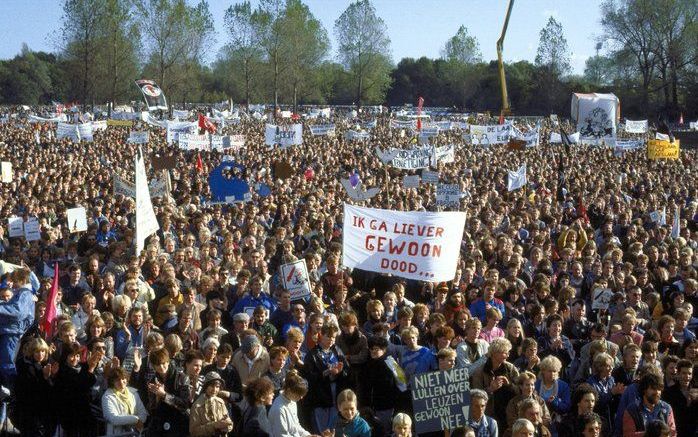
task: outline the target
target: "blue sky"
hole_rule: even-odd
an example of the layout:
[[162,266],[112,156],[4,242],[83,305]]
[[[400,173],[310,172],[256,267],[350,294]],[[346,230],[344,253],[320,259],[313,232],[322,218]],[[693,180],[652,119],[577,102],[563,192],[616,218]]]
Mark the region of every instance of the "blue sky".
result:
[[[485,60],[496,59],[495,43],[499,36],[507,4],[506,0],[373,0],[378,14],[385,21],[391,41],[392,58],[396,62],[405,57],[438,57],[446,40],[455,34],[460,25],[465,25],[471,34],[478,38]],[[540,30],[551,15],[562,23],[571,55],[571,63],[575,73],[583,73],[585,59],[595,53],[595,38],[601,33],[600,24],[599,0],[518,0],[514,6],[505,43],[505,60],[534,60],[538,44]],[[11,58],[21,50],[22,43],[27,43],[32,50],[55,51],[54,42],[61,24],[62,0],[0,0],[0,59]],[[324,25],[332,42],[331,56],[335,58],[334,22],[352,0],[304,0],[312,12]],[[223,28],[223,12],[235,1],[231,0],[208,0],[215,22],[216,32],[215,51],[223,45],[227,36]],[[209,62],[216,58],[214,53],[208,57]]]

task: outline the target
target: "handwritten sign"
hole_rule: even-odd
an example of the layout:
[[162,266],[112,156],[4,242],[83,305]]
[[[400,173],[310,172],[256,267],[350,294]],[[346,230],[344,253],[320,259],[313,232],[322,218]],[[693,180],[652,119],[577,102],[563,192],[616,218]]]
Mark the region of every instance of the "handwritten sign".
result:
[[421,175],[422,177],[422,181],[426,183],[438,184],[439,180],[439,176],[440,178],[439,172],[435,171],[425,170],[423,170]]
[[284,288],[290,292],[292,301],[303,298],[311,294],[311,290],[308,275],[306,263],[304,259],[302,259],[294,262],[282,265],[280,275],[281,273]]
[[419,186],[420,180],[420,176],[418,175],[405,175],[403,178],[403,187],[406,188],[418,188]]
[[22,217],[13,216],[8,218],[8,233],[10,238],[16,237],[20,237],[24,236],[24,222]]
[[450,207],[456,208],[460,206],[460,201],[461,195],[460,186],[457,184],[438,184],[436,192],[436,202],[437,206]]
[[414,375],[411,379],[411,391],[416,431],[418,435],[433,432],[453,429],[464,426],[469,417],[470,395],[469,374],[467,368],[455,368],[450,370],[430,372]]
[[36,217],[30,217],[24,224],[24,236],[27,241],[36,241],[41,239],[41,235],[40,224]]
[[87,222],[86,209],[83,207],[78,207],[66,210],[67,220],[68,227],[71,233],[76,232],[82,232],[87,231],[88,227]]
[[404,212],[360,207],[344,204],[343,247],[343,262],[346,267],[391,274],[408,279],[426,280],[434,282],[452,280],[455,274],[465,220],[465,212]]
[[669,141],[661,140],[649,140],[647,148],[648,156],[649,159],[678,159],[680,152],[680,142],[677,138],[673,143]]

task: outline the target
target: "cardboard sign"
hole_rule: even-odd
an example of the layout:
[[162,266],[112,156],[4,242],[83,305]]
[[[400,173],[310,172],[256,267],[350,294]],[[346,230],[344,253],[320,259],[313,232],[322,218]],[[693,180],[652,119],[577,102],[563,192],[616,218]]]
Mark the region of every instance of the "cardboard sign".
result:
[[12,171],[12,163],[10,162],[4,161],[0,164],[1,174],[1,178],[3,183],[11,183],[12,181],[13,176]]
[[292,301],[303,298],[310,295],[311,289],[305,260],[302,259],[294,262],[282,265],[280,271],[282,278],[284,288],[290,292]]
[[608,309],[614,294],[612,290],[608,288],[597,288],[593,290],[592,310],[603,309]]
[[422,170],[421,176],[422,180],[424,183],[428,183],[437,184],[439,181],[439,176],[440,178],[439,172],[435,171],[426,170]]
[[344,203],[343,244],[343,265],[350,268],[355,268],[382,273],[388,273],[408,279],[424,280],[434,282],[452,280],[455,274],[465,220],[465,212],[407,212],[359,207]]
[[469,374],[467,368],[455,368],[444,371],[429,372],[413,375],[410,383],[414,415],[413,418],[417,434],[421,435],[427,433],[453,429],[464,426],[469,418],[470,395]]
[[27,241],[37,241],[41,239],[41,235],[40,224],[36,217],[30,217],[24,224],[24,236]]
[[680,142],[677,138],[673,143],[669,141],[659,140],[649,140],[647,148],[648,156],[649,159],[678,159],[680,154]]
[[418,188],[419,186],[420,180],[420,176],[418,175],[405,175],[403,178],[403,187],[406,188]]
[[16,237],[20,237],[24,236],[24,222],[22,217],[13,216],[8,218],[8,233],[10,238]]
[[437,206],[450,207],[456,208],[460,206],[461,193],[459,184],[438,184],[436,192],[436,202]]
[[68,227],[71,233],[76,232],[83,232],[88,230],[86,211],[84,207],[76,207],[78,208],[66,209]]

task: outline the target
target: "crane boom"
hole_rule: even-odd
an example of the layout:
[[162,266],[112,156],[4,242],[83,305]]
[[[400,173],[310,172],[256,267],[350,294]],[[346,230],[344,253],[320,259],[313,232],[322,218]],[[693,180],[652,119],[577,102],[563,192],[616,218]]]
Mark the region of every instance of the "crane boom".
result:
[[496,44],[498,60],[498,68],[502,98],[502,115],[508,115],[511,111],[509,102],[503,60],[503,45],[512,9],[514,4],[514,0],[509,0],[507,11],[500,38],[498,39]]

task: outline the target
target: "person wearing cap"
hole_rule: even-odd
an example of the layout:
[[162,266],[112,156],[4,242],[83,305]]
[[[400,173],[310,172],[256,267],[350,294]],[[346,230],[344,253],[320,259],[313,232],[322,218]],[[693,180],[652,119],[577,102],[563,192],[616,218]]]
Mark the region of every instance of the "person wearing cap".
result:
[[191,407],[190,412],[189,431],[192,437],[222,436],[232,431],[233,427],[233,422],[229,416],[225,402],[218,395],[224,383],[220,375],[214,371],[210,371],[204,376],[203,388],[202,392]]
[[233,329],[226,334],[222,336],[220,340],[221,344],[229,344],[232,348],[235,352],[240,346],[243,334],[248,328],[250,317],[245,313],[238,313],[233,316]]
[[259,337],[254,331],[245,331],[245,335],[243,336],[239,350],[236,351],[232,359],[232,365],[237,370],[244,388],[250,381],[262,377],[269,369],[270,360],[268,352],[261,344]]

